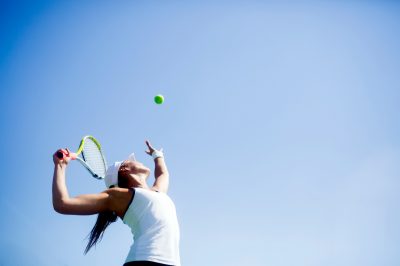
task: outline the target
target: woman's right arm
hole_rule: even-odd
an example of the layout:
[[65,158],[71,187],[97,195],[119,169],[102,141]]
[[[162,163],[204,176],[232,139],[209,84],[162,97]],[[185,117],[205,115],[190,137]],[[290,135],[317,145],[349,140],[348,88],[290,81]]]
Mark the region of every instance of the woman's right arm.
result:
[[101,193],[97,194],[90,194],[80,195],[76,197],[70,197],[67,189],[65,180],[66,174],[66,169],[70,159],[67,155],[63,159],[59,159],[55,153],[53,156],[54,165],[54,169],[52,191],[53,206],[56,212],[63,214],[88,215],[98,213],[104,211],[108,211],[112,209],[112,198],[109,191],[105,191]]

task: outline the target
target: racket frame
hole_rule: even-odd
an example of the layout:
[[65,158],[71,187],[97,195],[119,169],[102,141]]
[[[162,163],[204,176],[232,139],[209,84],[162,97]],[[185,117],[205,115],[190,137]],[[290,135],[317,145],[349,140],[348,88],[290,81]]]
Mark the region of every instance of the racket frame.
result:
[[[94,170],[86,163],[83,152],[85,141],[87,139],[91,139],[95,144],[99,150],[100,152],[101,157],[103,161],[105,169],[107,168],[107,164],[105,158],[101,149],[101,145],[100,144],[93,136],[89,135],[83,137],[79,145],[78,151],[76,153],[77,156],[76,159],[77,160],[89,171],[94,178],[99,179],[104,179],[105,176],[101,176],[94,172]],[[77,155],[81,154],[82,152],[82,158]]]
[[[105,170],[106,168],[107,170],[107,164],[99,143],[93,136],[89,135],[83,137],[79,145],[78,150],[76,153],[69,153],[69,157],[73,160],[78,160],[90,173],[94,178],[99,179],[104,179],[105,177],[106,176],[101,176],[96,173],[90,166],[88,163],[86,163],[85,157],[83,151],[86,138],[87,139],[91,139],[95,144],[100,152],[101,158],[103,162]],[[61,159],[65,156],[67,155],[66,151],[58,151],[57,153],[57,157]],[[77,156],[81,153],[82,153],[82,158]]]

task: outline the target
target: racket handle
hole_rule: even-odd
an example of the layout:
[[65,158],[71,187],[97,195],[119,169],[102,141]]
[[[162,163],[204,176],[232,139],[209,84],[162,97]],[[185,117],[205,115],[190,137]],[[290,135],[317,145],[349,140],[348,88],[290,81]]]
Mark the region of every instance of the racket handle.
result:
[[77,154],[75,153],[70,152],[68,155],[64,152],[62,151],[58,151],[57,154],[56,154],[59,159],[63,159],[66,155],[66,157],[70,157],[70,159],[75,160],[77,158]]

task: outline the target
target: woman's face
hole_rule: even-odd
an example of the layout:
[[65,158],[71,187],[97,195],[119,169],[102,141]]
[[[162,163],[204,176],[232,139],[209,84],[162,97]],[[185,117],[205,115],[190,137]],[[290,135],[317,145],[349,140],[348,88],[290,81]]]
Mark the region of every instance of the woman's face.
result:
[[138,161],[126,160],[121,165],[118,172],[119,180],[119,187],[133,187],[137,185],[141,180],[137,180],[132,176],[144,176],[146,180],[150,173],[150,169],[139,162]]

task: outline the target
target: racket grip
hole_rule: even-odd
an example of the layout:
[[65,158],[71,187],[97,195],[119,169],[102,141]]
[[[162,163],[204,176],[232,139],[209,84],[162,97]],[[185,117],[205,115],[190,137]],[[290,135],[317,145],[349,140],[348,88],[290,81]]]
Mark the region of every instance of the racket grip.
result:
[[73,160],[76,160],[77,156],[77,154],[75,153],[70,152],[69,154],[66,154],[66,150],[64,153],[64,149],[63,151],[58,151],[57,154],[56,154],[59,159],[63,159],[64,157],[68,157]]

